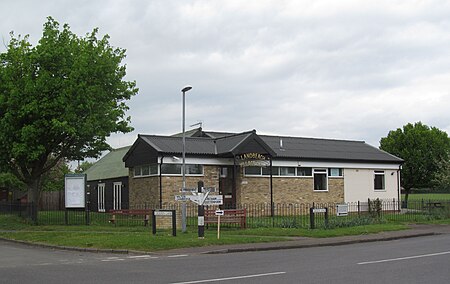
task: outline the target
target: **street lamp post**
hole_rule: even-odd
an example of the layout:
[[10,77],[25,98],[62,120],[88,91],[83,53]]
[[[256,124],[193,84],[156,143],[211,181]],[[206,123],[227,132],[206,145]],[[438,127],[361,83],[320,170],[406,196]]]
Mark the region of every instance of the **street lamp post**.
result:
[[[185,93],[193,88],[192,87],[192,86],[187,85],[181,90],[182,94],[182,187],[183,195],[185,195],[186,183],[185,157],[186,155],[186,147],[185,126]],[[187,217],[186,210],[186,202],[183,198],[182,207],[182,233],[186,232],[186,221]]]

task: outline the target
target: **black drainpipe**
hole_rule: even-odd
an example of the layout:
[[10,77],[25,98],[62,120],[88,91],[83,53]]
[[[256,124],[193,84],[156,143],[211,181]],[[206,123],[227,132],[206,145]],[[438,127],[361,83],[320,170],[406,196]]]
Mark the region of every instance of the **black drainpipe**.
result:
[[164,156],[162,154],[161,159],[159,170],[159,204],[160,210],[162,207],[162,168]]
[[398,195],[398,202],[399,206],[398,211],[401,211],[401,198],[400,181],[400,177],[401,165],[399,165],[399,169],[397,171],[397,179]]

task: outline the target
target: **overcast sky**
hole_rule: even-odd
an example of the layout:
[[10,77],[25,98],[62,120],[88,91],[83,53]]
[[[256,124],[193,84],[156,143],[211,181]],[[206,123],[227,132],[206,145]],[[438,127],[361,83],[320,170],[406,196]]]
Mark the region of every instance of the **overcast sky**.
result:
[[[450,1],[363,1],[359,0],[351,1],[264,1],[260,0],[220,1],[99,1],[95,0],[75,1],[42,1],[0,0],[0,35],[3,43],[8,42],[10,30],[22,35],[29,34],[33,46],[40,38],[46,17],[51,16],[61,23],[68,23],[76,34],[83,35],[98,26],[101,34],[109,34],[112,45],[127,49],[127,80],[136,80],[140,92],[129,103],[134,133],[112,135],[108,140],[113,148],[133,144],[138,134],[172,134],[181,131],[182,87],[189,84],[194,87],[186,96],[186,126],[202,121],[205,130],[238,132],[256,129],[259,134],[362,140],[378,147],[380,138],[409,122],[421,121],[450,133]],[[5,51],[5,44],[1,44],[0,53]]]

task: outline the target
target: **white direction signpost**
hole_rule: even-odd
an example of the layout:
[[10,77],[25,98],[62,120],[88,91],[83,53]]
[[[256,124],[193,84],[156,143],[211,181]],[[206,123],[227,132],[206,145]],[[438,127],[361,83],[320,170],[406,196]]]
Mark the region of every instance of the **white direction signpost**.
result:
[[[199,181],[198,185],[198,189],[185,189],[180,191],[185,194],[175,196],[175,201],[180,201],[185,202],[189,200],[199,205],[198,214],[198,230],[199,238],[204,238],[204,211],[203,206],[219,205],[223,204],[223,195],[210,195],[210,192],[216,192],[216,188],[212,187],[208,188],[203,188],[203,182]],[[219,220],[218,231],[220,227],[220,215]],[[189,192],[192,194],[188,195],[185,193]]]
[[223,195],[209,195],[205,200],[202,205],[222,205],[223,203]]
[[207,193],[202,193],[190,195],[176,195],[175,197],[175,201],[187,201],[189,200],[199,205],[222,205],[223,203],[223,196],[221,195],[209,195],[209,192],[205,192]]
[[217,210],[216,209],[215,214],[218,218],[217,236],[217,239],[220,239],[220,220],[221,216],[225,215],[224,214],[224,210]]

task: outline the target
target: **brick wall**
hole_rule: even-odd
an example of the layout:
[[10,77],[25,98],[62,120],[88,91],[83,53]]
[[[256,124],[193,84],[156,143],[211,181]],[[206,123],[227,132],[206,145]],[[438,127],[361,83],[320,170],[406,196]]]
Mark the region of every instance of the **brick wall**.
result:
[[159,176],[133,178],[133,171],[131,169],[129,172],[129,195],[130,209],[134,206],[141,206],[146,203],[151,204],[159,204]]
[[[300,178],[292,177],[273,177],[273,199],[274,203],[323,203],[344,202],[344,178],[328,178],[328,184],[329,191],[324,192],[313,191],[313,177]],[[239,204],[251,204],[270,203],[270,177],[249,177],[243,176],[242,169],[237,177],[236,202]],[[130,171],[130,205],[136,204],[137,205],[146,203],[155,204],[159,204],[159,176],[139,178],[133,178]],[[214,187],[219,188],[219,166],[204,166],[204,176],[186,176],[186,188],[197,188],[197,184],[199,180],[203,180],[206,187]],[[182,176],[162,176],[163,198],[163,204],[175,204],[175,195],[179,195],[182,184]]]
[[[286,177],[273,177],[273,203],[310,203],[314,202],[319,203],[344,202],[344,178],[328,178],[328,191],[320,192],[313,190],[313,178],[311,177],[304,178]],[[239,184],[238,185],[238,199],[242,203],[249,203],[253,204],[262,203],[270,203],[270,178],[266,177],[246,177],[242,176]]]
[[[159,176],[144,177],[134,178],[131,170],[130,169],[129,196],[131,205],[133,204],[137,205],[146,203],[155,204],[159,204]],[[186,188],[197,188],[198,181],[203,180],[205,187],[216,187],[218,190],[219,184],[219,166],[204,166],[204,176],[186,176]],[[162,182],[163,196],[162,200],[163,204],[175,204],[175,195],[181,195],[180,190],[182,187],[182,176],[166,176],[162,175]]]

